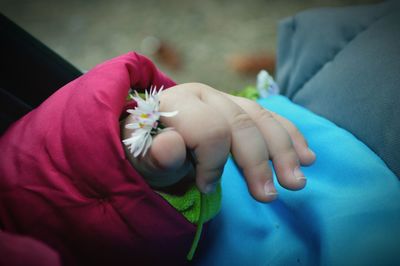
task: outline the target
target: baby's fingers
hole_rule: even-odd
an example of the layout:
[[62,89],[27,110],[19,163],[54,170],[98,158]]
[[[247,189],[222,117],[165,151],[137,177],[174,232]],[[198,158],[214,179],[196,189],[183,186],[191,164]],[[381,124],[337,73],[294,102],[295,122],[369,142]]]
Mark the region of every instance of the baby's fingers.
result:
[[272,178],[272,172],[268,165],[268,151],[263,136],[251,117],[241,108],[235,103],[228,98],[216,91],[205,87],[203,92],[202,99],[224,117],[228,123],[230,128],[231,142],[231,152],[237,164],[243,172],[251,195],[257,200],[263,202],[273,201],[277,197],[277,193]]
[[133,155],[127,150],[126,152],[128,158],[135,168],[145,179],[148,184],[156,188],[166,187],[176,183],[189,174],[192,169],[192,165],[187,158],[185,143],[179,133],[173,130],[167,130],[155,136],[151,147],[147,152],[145,156],[140,155],[134,159]]
[[275,118],[272,113],[250,100],[238,97],[228,96],[246,111],[253,119],[264,136],[275,171],[277,175],[278,182],[284,187],[289,189],[296,190],[303,188],[306,183],[306,179],[300,168],[300,159],[293,145],[291,137],[286,130]]
[[[306,140],[304,137],[294,124],[287,119],[273,112],[269,111],[268,112],[272,117],[277,122],[285,129],[291,140],[293,146],[302,165],[308,165],[312,164],[315,160],[316,156],[314,152],[309,148]],[[234,101],[253,117],[260,116],[256,114],[260,112],[261,107],[256,103],[247,99],[226,94],[232,101]]]
[[167,125],[175,128],[181,135],[186,145],[192,152],[196,175],[196,183],[199,189],[204,193],[212,192],[220,180],[225,164],[229,154],[230,142],[230,133],[229,126],[222,116],[198,97],[199,85],[195,84],[182,84],[165,91],[161,99],[161,103],[160,110],[166,111],[179,110],[178,116],[172,117],[162,117],[162,122]]
[[304,136],[302,135],[294,124],[285,118],[273,112],[270,112],[271,114],[274,118],[276,120],[285,128],[291,139],[295,150],[299,157],[300,163],[303,165],[309,165],[313,163],[315,161],[316,157],[315,153],[310,149]]

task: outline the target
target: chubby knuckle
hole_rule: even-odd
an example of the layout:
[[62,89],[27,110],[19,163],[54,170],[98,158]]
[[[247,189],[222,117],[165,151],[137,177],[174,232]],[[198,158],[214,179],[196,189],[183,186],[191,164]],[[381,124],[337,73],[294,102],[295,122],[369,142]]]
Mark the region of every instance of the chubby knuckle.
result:
[[202,83],[196,82],[190,82],[192,83],[187,83],[186,85],[193,90],[200,96],[209,92],[211,88],[207,85]]
[[267,110],[263,108],[259,108],[255,113],[255,119],[258,121],[263,122],[267,121],[272,120],[274,119],[273,115]]
[[237,114],[233,117],[232,122],[231,124],[233,128],[238,129],[245,129],[256,126],[252,118],[246,113],[240,113],[238,114]]

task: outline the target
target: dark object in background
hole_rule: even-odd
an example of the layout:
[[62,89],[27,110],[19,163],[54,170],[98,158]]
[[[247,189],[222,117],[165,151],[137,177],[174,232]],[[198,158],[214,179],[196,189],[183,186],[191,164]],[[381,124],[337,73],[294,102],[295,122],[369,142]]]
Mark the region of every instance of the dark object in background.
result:
[[237,54],[239,55],[234,55],[229,58],[227,64],[228,62],[229,67],[239,74],[244,75],[249,75],[253,76],[257,74],[262,70],[267,70],[272,75],[275,71],[275,55],[272,53],[266,53],[260,52],[253,54],[245,55]]
[[155,59],[160,63],[168,68],[173,71],[177,71],[181,70],[183,65],[182,58],[178,50],[165,40],[160,39],[154,36],[148,36],[142,40],[141,46],[141,50],[143,53],[148,55]]
[[83,74],[77,68],[73,66],[28,33],[10,20],[0,13],[0,34],[1,38],[0,47],[0,132],[1,135],[9,125],[37,106],[50,95],[63,85]]

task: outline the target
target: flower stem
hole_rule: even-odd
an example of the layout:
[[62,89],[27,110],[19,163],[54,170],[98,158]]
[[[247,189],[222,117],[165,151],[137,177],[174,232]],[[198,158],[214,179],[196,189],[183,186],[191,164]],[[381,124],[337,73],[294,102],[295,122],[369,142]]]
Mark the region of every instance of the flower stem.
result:
[[199,219],[197,223],[197,228],[193,242],[190,250],[187,256],[187,258],[190,262],[192,260],[195,252],[198,246],[199,242],[202,232],[204,222],[205,218],[206,210],[205,212],[206,204],[206,198],[204,194],[202,192],[200,196],[201,197],[200,206],[200,210]]

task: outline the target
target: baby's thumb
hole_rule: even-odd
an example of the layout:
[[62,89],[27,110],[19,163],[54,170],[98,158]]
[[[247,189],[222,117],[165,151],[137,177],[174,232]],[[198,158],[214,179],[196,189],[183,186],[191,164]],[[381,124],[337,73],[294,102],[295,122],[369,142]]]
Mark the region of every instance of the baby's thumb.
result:
[[143,158],[141,155],[136,158],[132,156],[128,156],[134,167],[145,179],[148,184],[153,187],[158,188],[166,187],[174,184],[178,182],[188,174],[191,169],[190,163],[187,159],[185,142],[179,133],[173,130],[167,130],[154,137],[152,145]]

